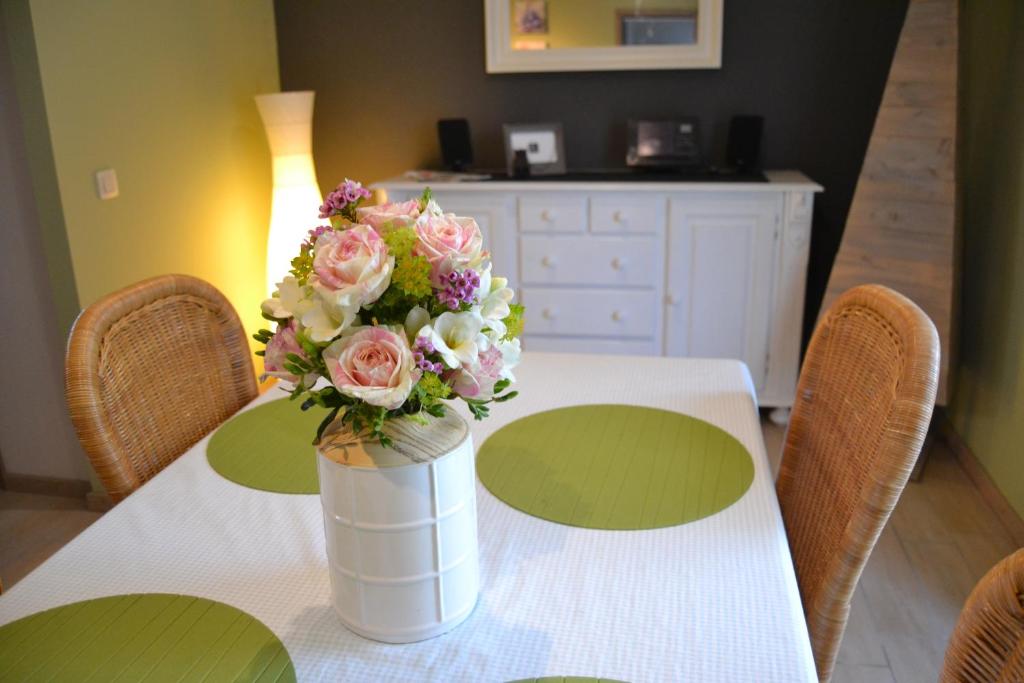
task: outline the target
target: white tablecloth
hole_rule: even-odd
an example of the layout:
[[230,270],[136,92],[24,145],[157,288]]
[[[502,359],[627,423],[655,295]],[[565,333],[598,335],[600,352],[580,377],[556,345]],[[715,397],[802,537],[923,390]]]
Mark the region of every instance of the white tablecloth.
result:
[[[482,590],[476,612],[463,624],[440,638],[409,645],[385,645],[350,634],[332,613],[319,498],[312,495],[284,495],[248,489],[219,477],[204,458],[208,437],[80,535],[0,598],[0,624],[58,605],[94,597],[133,592],[168,592],[201,596],[234,605],[260,619],[281,638],[293,660],[300,681],[499,681],[548,675],[605,677],[635,682],[698,681],[816,681],[798,590],[759,426],[753,388],[745,366],[735,361],[526,354],[518,373],[520,397],[495,407],[489,420],[471,423],[475,444],[506,423],[530,413],[573,404],[617,402],[676,410],[709,421],[737,437],[752,453],[756,473],[751,488],[736,504],[709,518],[676,527],[643,531],[604,531],[567,527],[528,516],[503,504],[477,483]],[[275,388],[255,403],[282,396]]]

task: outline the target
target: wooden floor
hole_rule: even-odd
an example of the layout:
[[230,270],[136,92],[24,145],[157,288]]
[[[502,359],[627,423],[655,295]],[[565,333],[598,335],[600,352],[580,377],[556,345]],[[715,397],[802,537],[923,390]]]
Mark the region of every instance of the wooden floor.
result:
[[6,590],[100,517],[101,513],[89,511],[85,508],[85,501],[72,498],[27,494],[0,490],[0,577]]
[[[834,679],[835,683],[914,682],[936,681],[949,632],[971,587],[996,562],[1016,547],[947,448],[937,441],[922,482],[909,484],[865,571],[854,598],[853,606]],[[0,491],[0,577],[8,588],[101,516],[73,500]],[[783,437],[782,429],[765,422],[764,432],[773,467],[776,471]]]

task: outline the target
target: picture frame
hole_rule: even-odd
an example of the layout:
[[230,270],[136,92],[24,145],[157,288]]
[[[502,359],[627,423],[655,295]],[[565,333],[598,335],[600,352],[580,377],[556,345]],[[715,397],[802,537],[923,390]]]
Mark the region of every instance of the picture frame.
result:
[[[487,73],[550,72],[680,69],[717,69],[722,67],[722,44],[724,0],[696,0],[695,43],[675,45],[651,44],[622,44],[599,47],[557,47],[551,36],[556,27],[556,19],[545,4],[541,15],[540,5],[526,3],[517,5],[522,0],[484,0],[485,66]],[[617,20],[614,14],[606,18],[609,23]],[[526,28],[530,33],[518,33],[519,28]],[[538,31],[542,26],[546,34]]]
[[530,164],[531,175],[558,175],[566,173],[566,161],[564,147],[562,123],[550,122],[548,123],[522,124],[503,124],[503,132],[507,170],[510,177],[514,175],[513,168],[516,150],[525,150]]

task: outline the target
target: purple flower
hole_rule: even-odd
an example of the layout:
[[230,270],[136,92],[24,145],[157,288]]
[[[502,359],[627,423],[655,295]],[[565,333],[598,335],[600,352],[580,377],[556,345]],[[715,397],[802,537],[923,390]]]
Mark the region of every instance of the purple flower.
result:
[[317,240],[323,234],[332,230],[331,226],[322,226],[322,225],[310,230],[309,231],[306,240],[301,247],[311,249],[314,247]]
[[343,183],[339,184],[335,189],[328,194],[320,208],[320,218],[327,218],[334,215],[342,214],[344,209],[349,205],[357,202],[362,199],[370,197],[372,193],[357,182],[346,178]]
[[453,311],[459,309],[462,303],[472,303],[480,283],[480,277],[474,270],[468,269],[463,272],[452,271],[442,281],[445,287],[436,294],[439,301]]

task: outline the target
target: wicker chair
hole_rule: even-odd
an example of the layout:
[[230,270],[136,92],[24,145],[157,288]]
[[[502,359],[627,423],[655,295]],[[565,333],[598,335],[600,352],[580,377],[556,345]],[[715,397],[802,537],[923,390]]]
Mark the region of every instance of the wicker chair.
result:
[[197,278],[181,275],[166,275],[149,279],[107,296],[83,311],[71,331],[66,360],[66,396],[70,414],[83,448],[114,503],[130,494],[257,395],[255,375],[244,329],[233,307],[215,287]]
[[864,285],[847,291],[826,311],[813,336],[803,364],[777,482],[777,493],[792,553],[818,675],[823,682],[830,679],[849,612],[850,601],[859,576],[909,476],[926,435],[936,395],[940,343],[934,325],[914,303],[894,291],[878,285]]
[[1024,548],[1002,560],[984,576],[969,596],[950,639],[940,680],[944,683],[1016,682],[1024,680]]

